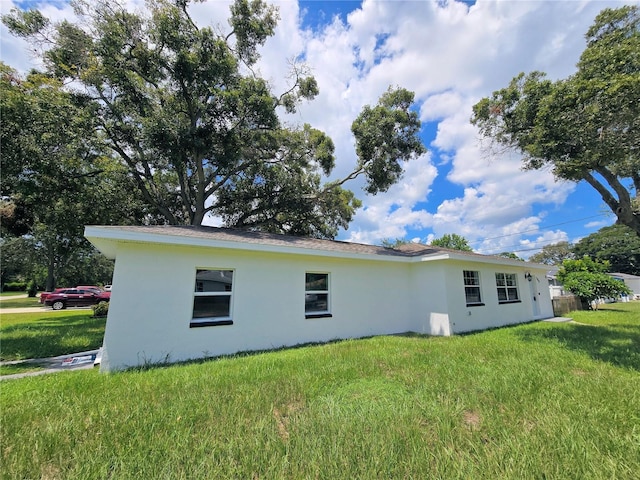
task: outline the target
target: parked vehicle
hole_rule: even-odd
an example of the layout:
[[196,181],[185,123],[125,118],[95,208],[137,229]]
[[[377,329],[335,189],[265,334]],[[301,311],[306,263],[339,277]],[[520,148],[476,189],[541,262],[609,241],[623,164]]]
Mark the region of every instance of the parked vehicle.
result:
[[[93,303],[98,303],[101,301],[110,301],[111,292],[103,290],[97,286],[77,286],[74,290],[82,290],[92,292],[97,296],[97,301]],[[47,305],[51,305],[47,301],[51,295],[55,294],[62,293],[66,290],[73,290],[73,288],[67,287],[62,288],[57,288],[52,292],[42,292],[40,295],[40,303]]]
[[62,291],[50,294],[45,300],[44,302],[46,306],[50,306],[55,310],[60,310],[69,307],[75,307],[90,306],[98,303],[102,301],[109,301],[101,294],[109,292],[97,292],[92,290],[78,289],[63,289]]
[[64,287],[66,288],[57,288],[55,289],[51,292],[41,292],[40,295],[39,300],[41,304],[44,304],[46,300],[51,294],[55,293],[59,293],[64,290],[68,288],[69,287]]
[[77,286],[76,289],[88,290],[96,293],[99,297],[99,301],[108,301],[110,300],[111,292],[101,288],[97,286]]

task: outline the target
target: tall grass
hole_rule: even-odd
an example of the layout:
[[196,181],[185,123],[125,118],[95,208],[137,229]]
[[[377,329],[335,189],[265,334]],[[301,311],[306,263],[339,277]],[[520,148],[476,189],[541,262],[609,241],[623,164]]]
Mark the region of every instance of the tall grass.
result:
[[[640,470],[640,363],[637,357],[621,360],[630,342],[633,347],[640,332],[640,308],[615,312],[604,324],[594,320],[592,325],[538,323],[449,338],[432,338],[414,335],[379,337],[106,375],[89,370],[2,382],[0,391],[2,428],[2,478],[126,479],[155,478],[187,479],[232,478],[252,479],[349,478],[518,478],[633,479]],[[604,333],[581,342],[579,332],[587,327]]]

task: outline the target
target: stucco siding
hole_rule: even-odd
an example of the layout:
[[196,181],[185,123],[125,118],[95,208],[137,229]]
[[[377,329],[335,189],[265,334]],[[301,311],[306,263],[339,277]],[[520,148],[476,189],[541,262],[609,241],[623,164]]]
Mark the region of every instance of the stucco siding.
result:
[[[88,238],[104,252],[116,258],[111,301],[105,334],[101,370],[109,371],[147,364],[171,362],[308,343],[411,331],[431,335],[449,335],[535,320],[554,316],[545,275],[548,267],[505,259],[418,246],[399,251],[372,246],[211,228],[144,228],[88,227]],[[496,282],[496,273],[513,274],[517,280],[518,298],[500,302]],[[467,305],[463,273],[466,269],[477,273],[482,301]],[[328,310],[324,311],[326,278],[320,274],[322,287],[310,292],[305,291],[306,273],[328,274]],[[194,320],[194,295],[198,297],[199,312],[209,316],[211,305],[224,305],[213,317]],[[306,295],[315,303],[319,297],[320,310],[305,316]],[[203,269],[233,272],[206,272],[198,281],[196,294],[196,272]],[[201,297],[224,296],[222,303],[217,299]]]
[[[455,262],[448,262],[446,266],[447,270],[446,281],[448,296],[448,309],[452,333],[460,333],[504,326],[553,316],[548,288],[544,282],[544,271],[532,271],[532,282],[527,281],[524,276],[525,271],[521,268],[491,264]],[[516,275],[519,301],[512,303],[499,303],[496,282],[496,273],[512,273]],[[465,298],[465,291],[463,277],[463,270],[477,271],[480,277],[481,305],[467,305]],[[540,308],[536,315],[534,311],[531,283],[535,283],[536,302]]]
[[[102,370],[119,369],[146,363],[173,361],[235,353],[239,351],[268,349],[305,343],[413,330],[411,318],[409,265],[306,256],[233,251],[213,249],[131,244],[119,248],[114,275],[114,287],[105,336]],[[231,305],[233,325],[227,325],[190,328],[196,268],[228,269],[234,272]],[[329,273],[331,318],[304,318],[305,272]]]
[[419,262],[411,265],[411,277],[412,281],[410,302],[411,306],[411,315],[413,327],[411,330],[417,333],[432,335],[451,335],[451,329],[448,310],[448,299],[449,293],[445,282],[446,272],[444,262]]

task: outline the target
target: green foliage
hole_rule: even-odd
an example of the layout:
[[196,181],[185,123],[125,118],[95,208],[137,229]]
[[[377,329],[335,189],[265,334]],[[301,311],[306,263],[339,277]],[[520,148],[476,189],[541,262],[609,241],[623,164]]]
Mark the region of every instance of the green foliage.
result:
[[542,72],[522,73],[515,77],[507,87],[480,101],[474,107],[471,122],[478,126],[481,134],[504,147],[517,149],[524,154],[523,166],[528,169],[538,169],[551,166],[555,175],[561,179],[588,182],[617,216],[619,222],[631,228],[640,236],[640,163],[639,151],[640,125],[637,120],[640,116],[640,44],[640,8],[636,6],[624,6],[617,9],[606,9],[601,12],[587,33],[587,46],[580,59],[577,73],[563,80],[549,81]]
[[27,282],[7,282],[9,283],[5,283],[3,287],[3,291],[8,292],[25,292],[27,289]]
[[50,75],[84,89],[85,108],[104,147],[118,157],[147,205],[151,219],[161,222],[200,225],[208,214],[222,217],[226,225],[275,232],[333,238],[340,228],[346,228],[361,202],[341,185],[362,174],[366,177],[369,194],[387,190],[402,174],[402,163],[426,151],[418,136],[420,125],[417,112],[411,110],[413,94],[401,88],[387,90],[375,107],[366,106],[352,125],[359,159],[354,171],[343,179],[323,184],[322,176],[329,176],[335,163],[333,141],[323,133],[307,125],[295,130],[281,124],[277,111],[295,112],[300,102],[313,99],[318,93],[317,83],[304,65],[293,64],[289,89],[279,96],[272,92],[268,82],[255,74],[253,67],[259,56],[259,48],[274,33],[278,18],[277,9],[260,0],[235,0],[230,8],[229,31],[196,26],[188,12],[189,1],[149,0],[146,10],[133,12],[108,0],[76,3],[77,24],[38,22],[36,12],[13,12],[2,20],[14,33],[38,40],[47,46],[42,53]]
[[623,225],[616,224],[611,226],[603,228],[596,232],[585,237],[575,244],[572,249],[577,257],[588,256],[597,260],[610,262],[610,271],[635,275],[640,275],[640,239],[631,228]]
[[36,282],[34,280],[30,280],[27,284],[26,291],[27,289],[27,294],[29,298],[35,298],[37,294],[38,290]]
[[439,238],[434,239],[431,243],[432,246],[437,246],[454,250],[467,251],[471,253],[472,249],[469,245],[467,240],[463,237],[459,235],[454,233],[455,234],[446,234]]
[[563,281],[564,288],[570,291],[580,298],[583,303],[589,303],[598,299],[607,299],[611,298],[615,299],[622,295],[631,293],[631,290],[621,281],[615,279],[604,273],[596,273],[581,271],[566,274]]
[[640,327],[637,322],[639,302],[578,318],[589,325],[542,322],[458,337],[386,336],[232,357],[203,362],[102,375],[92,369],[3,382],[0,395],[3,444],[3,475],[7,478],[232,478],[325,479],[426,478],[470,479],[539,478],[632,479],[640,468],[637,450],[637,393],[640,389]]
[[403,245],[410,243],[409,241],[401,238],[398,238],[394,239],[384,238],[383,240],[382,238],[380,245],[386,248],[396,248]]
[[103,301],[104,302],[99,302],[99,303],[92,306],[93,314],[94,317],[106,317],[108,314],[109,306],[109,302]]
[[520,260],[525,261],[513,252],[501,252],[498,256],[511,259]]
[[566,275],[573,273],[579,273],[583,272],[590,273],[605,273],[609,271],[610,266],[608,262],[604,261],[595,261],[589,257],[586,256],[580,259],[565,259],[557,275],[559,281],[564,282]]
[[586,256],[581,259],[570,259],[564,260],[562,266],[559,270],[557,276],[558,280],[563,283],[564,287],[579,297],[584,304],[588,304],[595,300],[599,299],[616,298],[621,295],[631,293],[630,289],[621,281],[613,278],[605,272],[609,272],[610,264],[606,261],[602,262],[593,260]]
[[529,257],[529,262],[538,263],[549,265],[561,265],[565,259],[572,259],[574,256],[573,246],[567,242],[560,242],[558,243],[544,246],[541,251]]
[[62,82],[35,72],[23,78],[10,68],[0,63],[0,106],[4,115],[0,128],[3,151],[1,163],[3,178],[1,186],[2,199],[2,229],[8,249],[7,256],[3,251],[2,280],[12,275],[34,280],[50,289],[65,277],[65,270],[73,269],[76,259],[98,254],[83,237],[84,225],[89,224],[138,223],[146,213],[135,194],[135,186],[123,167],[100,150],[95,121],[95,107],[83,96],[66,90]]
[[356,140],[356,150],[359,158],[358,165],[358,172],[364,172],[367,179],[366,192],[373,194],[385,191],[399,179],[402,173],[402,166],[400,161],[406,161],[427,151],[417,135],[420,129],[421,124],[418,118],[418,112],[410,110],[415,94],[404,89],[390,89],[381,96],[377,106],[371,107],[367,105],[353,123],[351,128]]

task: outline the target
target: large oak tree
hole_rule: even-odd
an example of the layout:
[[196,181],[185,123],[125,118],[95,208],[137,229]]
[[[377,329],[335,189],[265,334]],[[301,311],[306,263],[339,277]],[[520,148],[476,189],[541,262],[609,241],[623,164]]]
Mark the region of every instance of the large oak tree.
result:
[[640,6],[625,6],[617,9],[604,9],[586,34],[587,46],[582,54],[575,74],[563,80],[551,81],[541,72],[521,73],[505,88],[495,92],[475,105],[471,121],[479,127],[481,134],[501,146],[519,150],[523,155],[524,169],[538,169],[550,167],[558,178],[574,181],[586,181],[594,188],[617,217],[618,222],[631,228],[640,236]]
[[[79,282],[85,277],[69,273],[81,263],[89,264],[97,252],[83,237],[84,224],[141,222],[146,212],[141,202],[133,193],[135,188],[120,164],[95,147],[99,144],[93,137],[94,116],[85,99],[68,93],[59,81],[34,72],[24,77],[0,61],[0,107],[2,114],[0,129],[2,182],[0,188],[0,214],[3,250],[17,244],[22,250],[22,258],[3,256],[1,280],[5,281],[7,272],[18,269],[25,280],[44,281],[47,289],[53,288],[59,279],[67,278]],[[109,281],[104,274],[100,280]],[[101,263],[103,259],[96,259],[94,263]],[[26,235],[25,241],[16,240]]]
[[260,48],[273,33],[278,19],[277,9],[259,0],[236,0],[231,6],[228,28],[198,26],[189,15],[189,0],[148,0],[146,11],[132,12],[110,0],[75,3],[79,22],[52,24],[37,11],[13,11],[2,19],[15,34],[40,42],[48,72],[84,93],[92,103],[102,140],[127,167],[145,200],[169,223],[200,225],[209,214],[222,219],[226,226],[251,228],[268,231],[331,238],[348,225],[361,202],[343,184],[359,176],[365,176],[367,192],[373,194],[386,190],[401,177],[402,162],[426,152],[417,135],[421,126],[416,112],[412,110],[413,94],[401,88],[387,90],[375,107],[366,106],[352,125],[358,160],[351,173],[342,179],[326,182],[335,164],[333,140],[308,124],[294,129],[280,122],[279,112],[294,112],[301,101],[314,99],[318,92],[318,84],[303,65],[293,64],[289,89],[275,94],[269,84],[256,71]]

